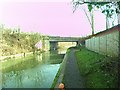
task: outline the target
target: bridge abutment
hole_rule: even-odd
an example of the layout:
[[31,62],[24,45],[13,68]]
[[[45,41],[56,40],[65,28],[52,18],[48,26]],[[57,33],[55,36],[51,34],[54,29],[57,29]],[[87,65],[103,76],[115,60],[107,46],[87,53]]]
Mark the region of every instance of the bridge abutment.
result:
[[42,40],[42,50],[47,51],[51,50],[50,49],[50,45],[49,40]]

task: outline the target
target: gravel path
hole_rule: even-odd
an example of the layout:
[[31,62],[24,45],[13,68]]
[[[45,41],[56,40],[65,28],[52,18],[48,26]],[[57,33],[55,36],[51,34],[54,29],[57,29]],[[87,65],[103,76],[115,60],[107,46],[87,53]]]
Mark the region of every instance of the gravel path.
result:
[[67,60],[64,74],[64,78],[65,88],[84,88],[83,78],[81,76],[79,72],[79,71],[76,59],[74,54],[75,50],[73,49],[72,48],[69,54],[68,60]]

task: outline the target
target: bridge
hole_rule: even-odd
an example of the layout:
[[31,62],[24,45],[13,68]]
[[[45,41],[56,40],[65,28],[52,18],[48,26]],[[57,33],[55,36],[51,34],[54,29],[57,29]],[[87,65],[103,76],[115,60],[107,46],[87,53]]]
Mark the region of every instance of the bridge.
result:
[[44,36],[42,40],[42,49],[46,51],[50,50],[54,50],[58,48],[58,42],[76,42],[78,46],[81,42],[80,38],[81,39],[82,38],[74,37],[67,37],[53,36]]
[[66,37],[54,36],[50,36],[49,39],[50,42],[55,42],[53,41],[60,42],[77,42],[81,39],[80,38],[76,37]]
[[80,40],[80,38],[74,37],[67,37],[53,36],[49,36],[50,50],[54,50],[58,48],[58,42],[76,42],[77,44],[75,45],[78,45]]

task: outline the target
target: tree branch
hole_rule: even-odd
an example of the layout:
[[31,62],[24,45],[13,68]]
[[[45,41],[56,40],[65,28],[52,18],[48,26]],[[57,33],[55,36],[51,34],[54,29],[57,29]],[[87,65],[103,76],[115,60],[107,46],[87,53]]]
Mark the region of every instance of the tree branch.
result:
[[89,4],[94,4],[92,5],[100,4],[104,4],[113,3],[111,2],[80,2],[78,1],[75,3],[80,4],[86,4],[84,3]]
[[86,11],[84,10],[86,9],[83,9],[85,13],[85,15],[86,15],[91,26],[92,28],[92,24],[89,18],[89,16],[88,16]]

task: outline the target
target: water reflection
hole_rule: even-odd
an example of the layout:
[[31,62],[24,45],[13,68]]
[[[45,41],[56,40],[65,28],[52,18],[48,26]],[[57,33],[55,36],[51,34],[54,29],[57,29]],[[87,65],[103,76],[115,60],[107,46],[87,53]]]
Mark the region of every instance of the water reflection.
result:
[[3,72],[2,77],[2,87],[5,88],[50,88],[54,79],[55,76],[59,68],[60,64],[62,61],[64,56],[63,54],[59,55],[55,52],[57,52],[59,51],[56,51],[52,52],[46,52],[36,56],[34,60],[29,60],[22,62],[19,64],[15,65],[11,67],[7,70],[5,71],[7,72]]
[[44,55],[40,54],[36,56],[36,60],[39,62],[43,61],[42,60],[42,56]]
[[18,71],[14,72],[12,71],[3,75],[3,80],[4,80],[3,84],[3,88],[29,88],[27,87],[32,88],[49,88],[51,85],[55,76],[55,71],[56,73],[59,67],[59,64],[55,65],[46,65],[38,66],[34,68],[26,70]]
[[67,50],[68,49],[58,49],[58,54],[65,54]]

